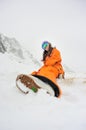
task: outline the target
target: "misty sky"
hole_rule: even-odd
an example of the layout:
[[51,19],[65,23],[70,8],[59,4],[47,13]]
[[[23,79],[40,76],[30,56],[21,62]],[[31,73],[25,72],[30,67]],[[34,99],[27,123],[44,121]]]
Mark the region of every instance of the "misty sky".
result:
[[40,61],[42,56],[42,52],[41,45],[42,41],[47,40],[51,42],[53,46],[56,46],[61,52],[61,53],[64,65],[65,64],[71,68],[76,71],[82,71],[86,72],[86,0],[0,0],[0,33],[1,33],[9,37],[14,37],[24,46],[28,49],[30,49],[33,54],[34,54]]

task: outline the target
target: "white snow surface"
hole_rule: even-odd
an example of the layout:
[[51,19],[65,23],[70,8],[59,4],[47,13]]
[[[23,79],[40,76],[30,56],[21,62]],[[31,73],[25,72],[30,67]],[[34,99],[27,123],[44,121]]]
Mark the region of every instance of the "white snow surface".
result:
[[63,92],[61,98],[57,98],[49,95],[43,90],[42,89],[36,93],[30,92],[30,93],[26,95],[20,92],[17,88],[15,82],[17,75],[21,73],[28,74],[35,70],[35,64],[31,62],[30,64],[26,64],[22,62],[20,64],[15,58],[9,57],[8,53],[2,54],[0,52],[0,130],[26,130],[24,129],[31,130],[86,130],[86,73],[78,73],[78,74],[70,72],[65,74],[65,79],[58,79],[57,81]]

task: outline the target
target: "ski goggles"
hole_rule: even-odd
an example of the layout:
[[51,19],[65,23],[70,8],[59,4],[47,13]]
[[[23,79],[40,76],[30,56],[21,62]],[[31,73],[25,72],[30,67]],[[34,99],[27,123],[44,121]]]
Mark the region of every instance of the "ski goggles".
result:
[[47,41],[45,42],[43,42],[42,47],[43,50],[47,49],[46,48],[49,44]]

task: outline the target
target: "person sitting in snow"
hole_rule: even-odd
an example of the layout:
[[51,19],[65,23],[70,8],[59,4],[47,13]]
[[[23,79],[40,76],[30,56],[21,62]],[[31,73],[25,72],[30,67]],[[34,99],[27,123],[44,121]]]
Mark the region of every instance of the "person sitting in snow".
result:
[[42,62],[43,60],[43,66],[37,71],[32,72],[32,75],[40,75],[45,77],[49,79],[55,83],[56,83],[56,79],[61,77],[64,78],[64,72],[61,62],[62,61],[60,52],[57,48],[56,50],[56,47],[52,47],[51,43],[47,41],[44,41],[42,44],[42,49],[44,50],[43,53],[43,57]]
[[50,88],[53,88],[54,92],[54,96],[59,97],[62,95],[62,92],[59,86],[56,81],[56,79],[61,77],[64,78],[64,72],[63,68],[61,64],[62,59],[61,58],[60,51],[54,47],[52,47],[51,43],[47,41],[44,41],[42,44],[42,49],[44,50],[43,53],[43,59],[42,57],[43,66],[37,71],[35,71],[28,75],[20,74],[22,75],[17,76],[16,83],[17,87],[23,92],[24,92],[25,94],[29,92],[27,91],[25,91],[21,89],[17,83],[18,80],[20,79],[23,84],[27,87],[28,87],[34,91],[35,92],[37,92],[39,88],[43,88],[45,86],[41,86],[41,83],[39,86],[38,82],[35,82],[34,77],[41,77],[43,82],[47,83],[49,85],[47,89],[49,94],[50,92],[51,94],[51,89],[50,91],[49,86],[53,86]]

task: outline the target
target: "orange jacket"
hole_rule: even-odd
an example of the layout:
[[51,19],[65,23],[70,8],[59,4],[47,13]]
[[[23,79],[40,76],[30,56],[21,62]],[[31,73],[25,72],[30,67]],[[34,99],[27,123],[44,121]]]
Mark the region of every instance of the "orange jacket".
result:
[[61,56],[59,50],[58,50],[55,48],[53,48],[52,53],[51,52],[50,56],[47,56],[44,62],[44,65],[54,65],[59,62],[61,62],[62,58],[61,60]]
[[31,74],[34,74],[41,75],[46,77],[53,81],[54,82],[56,82],[56,78],[60,75],[58,74],[64,74],[64,71],[62,66],[61,63],[62,60],[61,57],[59,50],[58,50],[55,48],[53,48],[52,53],[51,52],[50,56],[47,56],[44,62],[44,64],[37,72],[35,71]]

